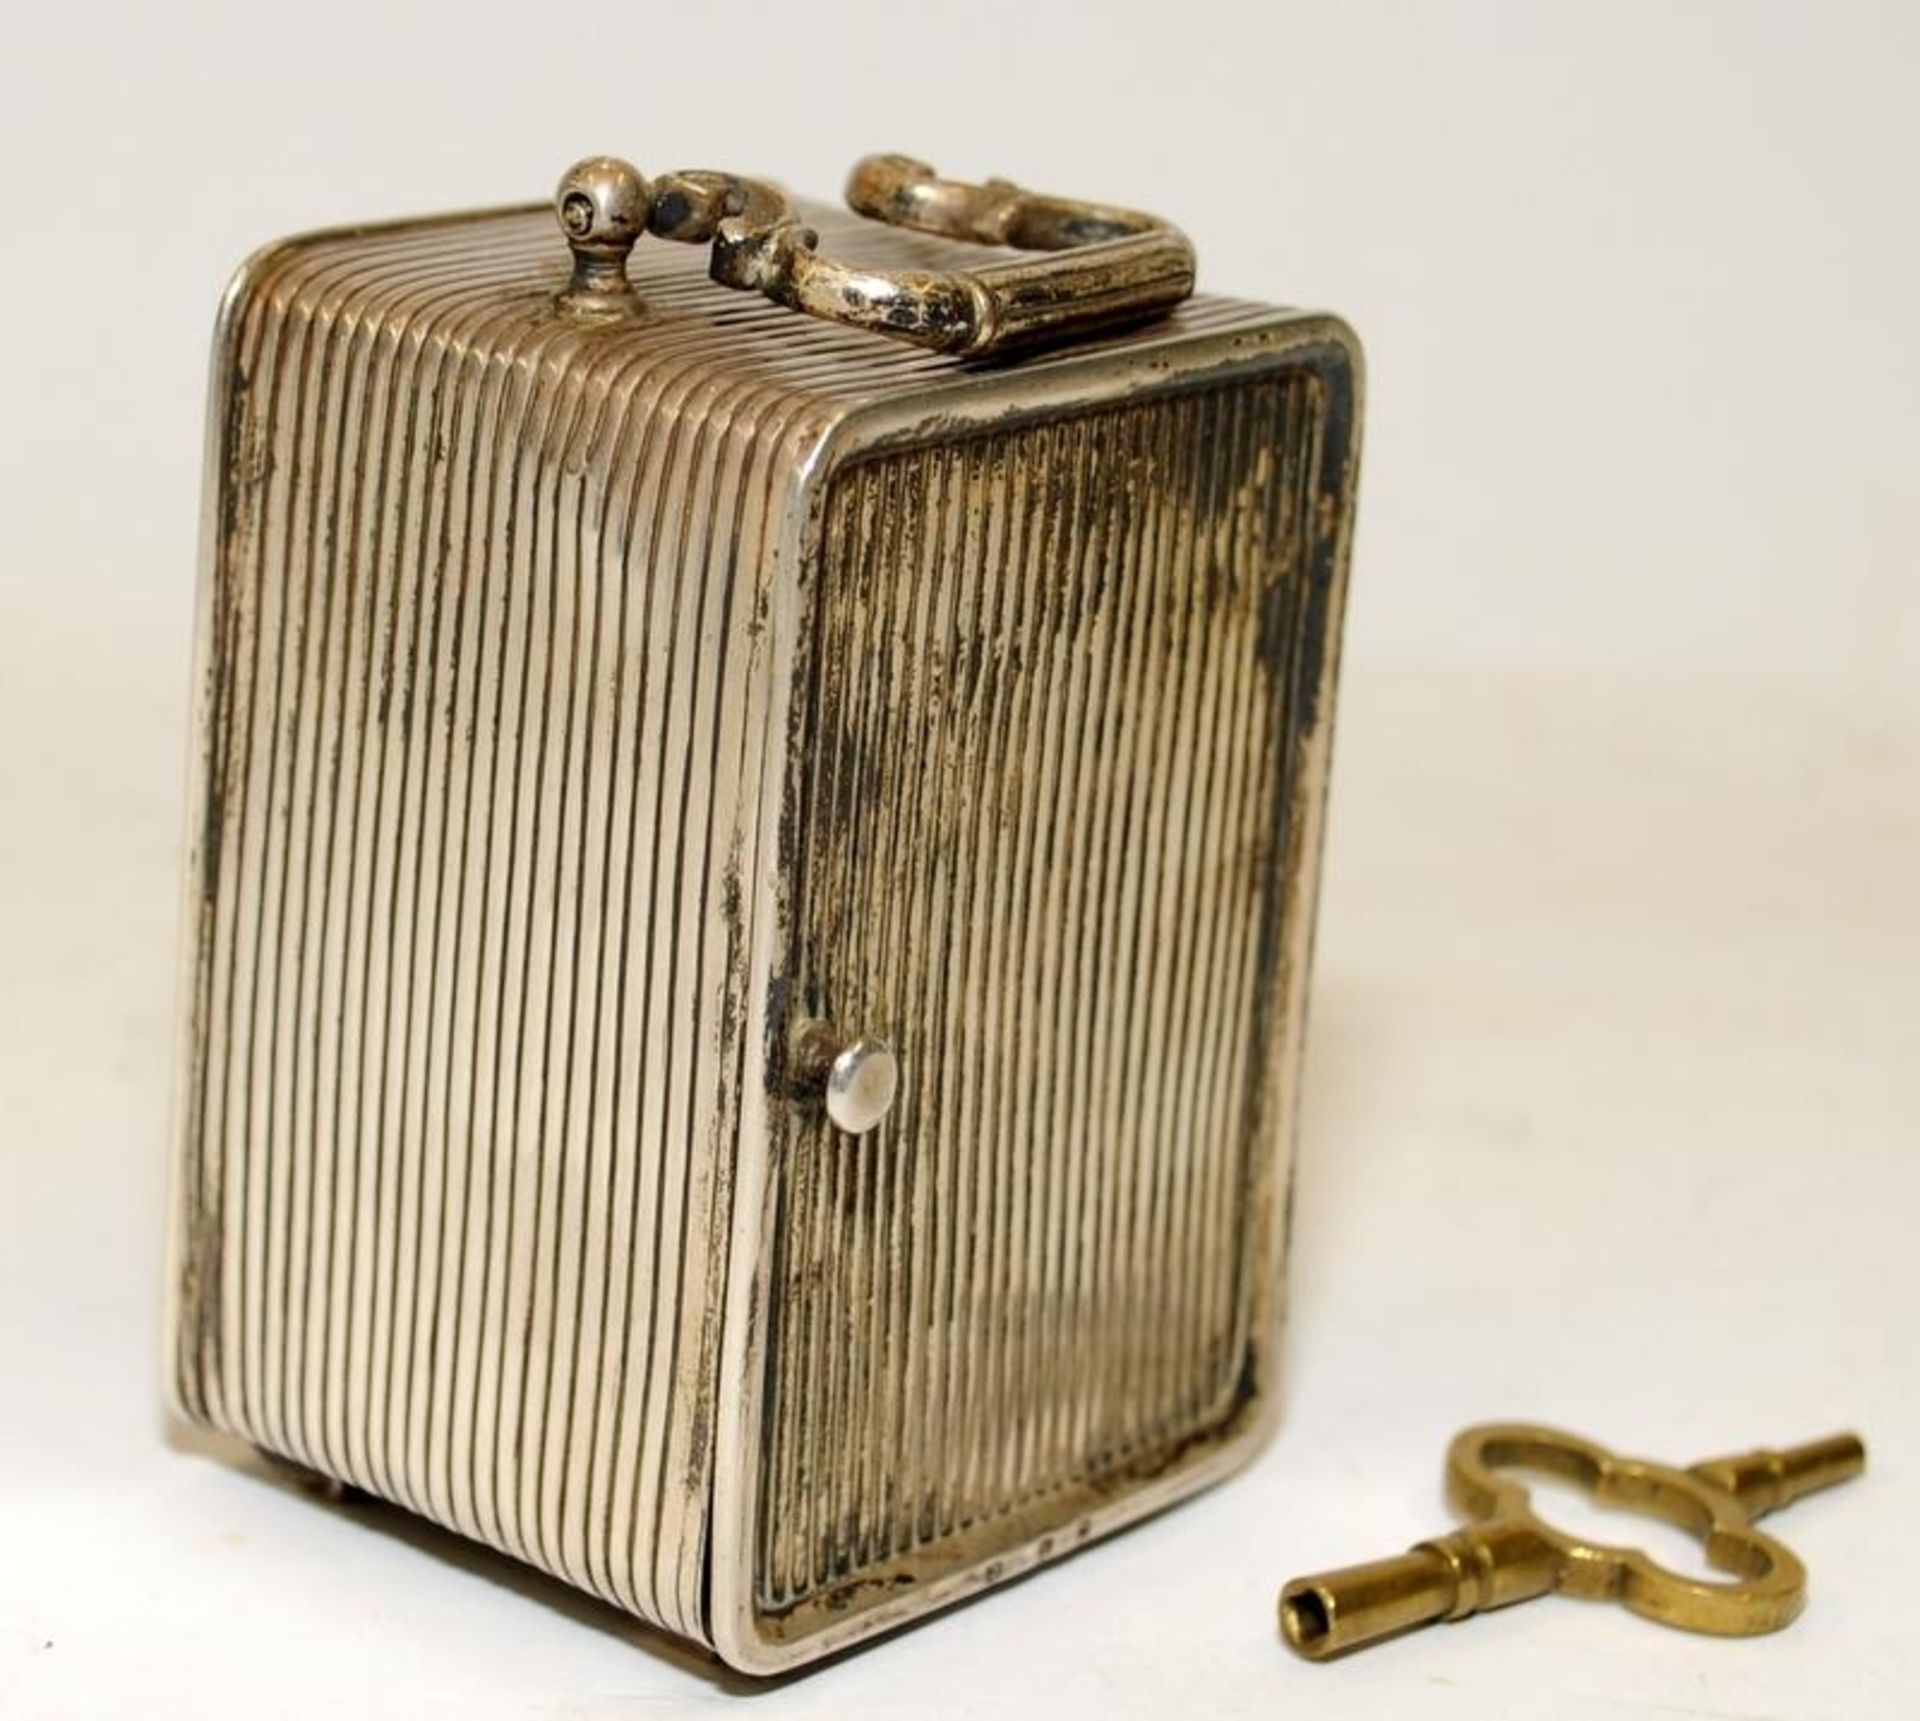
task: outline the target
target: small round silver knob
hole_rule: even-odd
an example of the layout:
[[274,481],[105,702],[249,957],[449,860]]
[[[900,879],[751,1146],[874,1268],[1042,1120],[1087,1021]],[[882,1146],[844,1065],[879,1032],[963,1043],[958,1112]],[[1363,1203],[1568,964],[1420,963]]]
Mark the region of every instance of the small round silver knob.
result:
[[830,1122],[845,1134],[865,1135],[885,1118],[896,1098],[899,1082],[898,1063],[891,1049],[882,1040],[859,1039],[844,1048],[830,1063],[825,1088],[825,1108]]
[[899,1064],[892,1050],[883,1040],[867,1037],[848,1037],[830,1024],[815,1022],[804,1025],[795,1042],[795,1073],[802,1092],[819,1094],[829,1121],[840,1132],[858,1137],[877,1127],[889,1113],[899,1091]]

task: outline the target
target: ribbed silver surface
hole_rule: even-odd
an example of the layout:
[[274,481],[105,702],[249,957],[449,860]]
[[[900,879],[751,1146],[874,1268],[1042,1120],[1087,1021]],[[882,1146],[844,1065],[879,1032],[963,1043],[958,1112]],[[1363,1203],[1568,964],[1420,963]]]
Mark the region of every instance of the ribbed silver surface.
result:
[[858,1141],[794,1124],[781,1144],[757,1602],[768,1612],[854,1608],[1048,1530],[1066,1534],[1080,1502],[1156,1469],[1239,1410],[1248,1358],[1254,1186],[1272,1174],[1280,1116],[1272,1093],[1291,705],[1320,472],[1322,388],[1311,371],[1295,370],[1067,416],[854,464],[833,485],[804,671],[811,750],[795,764],[795,944],[789,961],[811,1012],[890,1039],[907,1075],[889,1120]]
[[745,359],[794,366],[790,318],[702,316],[713,295],[679,255],[646,339],[586,335],[553,317],[537,284],[555,262],[550,223],[526,219],[318,243],[265,264],[230,332],[233,371],[211,622],[211,695],[186,1176],[189,1241],[177,1389],[187,1409],[275,1451],[480,1537],[684,1633],[703,1630],[702,1561],[731,1137],[743,1048],[732,1037],[746,936],[726,892],[754,850],[744,819],[759,768],[752,613],[768,510],[818,423],[795,390],[759,378]]
[[[794,640],[797,572],[782,562],[821,441],[850,411],[965,384],[965,368],[710,286],[699,253],[649,241],[634,261],[648,317],[589,330],[554,315],[566,255],[545,210],[321,236],[251,264],[221,327],[210,469],[171,1378],[184,1412],[481,1539],[689,1637],[708,1637],[721,1335],[755,1293],[728,1280],[739,1157],[782,1147],[742,1137],[742,1098],[771,1079],[745,1029],[763,880],[789,862],[760,810],[821,726],[800,892],[806,981],[898,1014],[914,1049],[901,1154],[879,1142],[836,1160],[802,1130],[780,1186],[794,1223],[776,1271],[824,1276],[781,1297],[763,1598],[777,1606],[1046,1491],[1078,1450],[1121,1465],[1216,1414],[1238,1341],[1231,1238],[1236,1158],[1254,1150],[1247,950],[1221,934],[1260,892],[1274,834],[1267,662],[1249,659],[1251,617],[1282,572],[1268,442],[1295,434],[1296,385],[1206,394],[856,469],[832,496],[830,599]],[[1103,1340],[1069,1383],[1037,1379],[1106,1313],[1124,1319],[1160,1274],[1191,1355]],[[915,860],[891,882],[869,835],[840,848],[827,826],[858,771]],[[820,213],[837,249],[878,262],[952,264],[957,248]],[[936,558],[958,484],[977,482],[1018,540]],[[1146,952],[1140,1002],[1047,1003],[1048,989],[1109,981],[1105,942],[1126,929]],[[1266,313],[1200,300],[1146,337],[1230,335]],[[887,930],[824,959],[846,891],[871,893]],[[1184,1058],[1215,1022],[1206,1070],[1138,1078],[1134,1060],[1164,1031]],[[1082,519],[1038,537],[1041,496],[1085,495]],[[837,1471],[819,1442],[836,1426],[879,1444]],[[1187,980],[1163,972],[1182,928],[1207,943]],[[1125,461],[1150,534],[1100,485]],[[924,560],[927,578],[889,589],[880,556]],[[943,938],[963,989],[941,1004],[931,982]],[[1083,1034],[1134,1036],[1090,1064]],[[1102,1408],[1121,1381],[1151,1409]],[[963,1331],[991,1342],[960,1375]]]

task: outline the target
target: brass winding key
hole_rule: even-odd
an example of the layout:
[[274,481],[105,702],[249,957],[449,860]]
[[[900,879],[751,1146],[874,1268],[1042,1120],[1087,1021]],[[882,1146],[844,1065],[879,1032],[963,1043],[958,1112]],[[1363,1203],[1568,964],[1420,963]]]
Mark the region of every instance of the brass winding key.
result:
[[[1859,1436],[1843,1433],[1780,1451],[1766,1449],[1702,1462],[1683,1470],[1620,1456],[1578,1436],[1524,1424],[1484,1424],[1463,1431],[1449,1448],[1446,1471],[1448,1500],[1468,1527],[1419,1544],[1404,1555],[1288,1582],[1279,1598],[1280,1629],[1288,1645],[1308,1660],[1326,1660],[1436,1620],[1459,1621],[1482,1611],[1556,1592],[1596,1600],[1616,1599],[1638,1614],[1670,1626],[1717,1635],[1753,1635],[1781,1629],[1797,1616],[1805,1600],[1806,1570],[1789,1548],[1752,1526],[1757,1518],[1863,1471],[1866,1451]],[[1586,1542],[1557,1530],[1534,1514],[1523,1482],[1498,1472],[1517,1469],[1558,1476],[1586,1488],[1597,1502],[1645,1511],[1699,1536],[1709,1564],[1730,1574],[1730,1581],[1694,1580],[1669,1571],[1638,1549]]]

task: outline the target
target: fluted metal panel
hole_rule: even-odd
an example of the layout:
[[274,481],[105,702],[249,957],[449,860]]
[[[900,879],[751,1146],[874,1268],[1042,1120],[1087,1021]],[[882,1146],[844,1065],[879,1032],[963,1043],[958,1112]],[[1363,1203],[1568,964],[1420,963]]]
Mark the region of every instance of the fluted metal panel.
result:
[[554,247],[539,225],[520,219],[487,234],[431,228],[303,245],[259,265],[233,315],[211,639],[185,1192],[188,1239],[176,1392],[190,1413],[532,1561],[683,1633],[700,1634],[710,1438],[747,933],[727,893],[752,856],[765,664],[747,626],[771,575],[763,543],[820,420],[800,393],[740,366],[753,334],[684,312],[713,293],[684,269],[658,284],[660,324],[644,341],[597,338],[553,317],[536,282]]
[[1045,1533],[1065,1538],[1089,1498],[1155,1472],[1235,1418],[1248,1388],[1249,1331],[1283,1109],[1276,1103],[1280,917],[1286,885],[1289,731],[1315,544],[1325,392],[1316,371],[1300,367],[983,432],[853,464],[833,482],[800,680],[810,702],[790,790],[797,869],[790,957],[808,1011],[890,1039],[906,1084],[887,1122],[857,1142],[789,1117],[777,1150],[767,1422],[761,1458],[757,1604],[767,1614],[833,1618]]

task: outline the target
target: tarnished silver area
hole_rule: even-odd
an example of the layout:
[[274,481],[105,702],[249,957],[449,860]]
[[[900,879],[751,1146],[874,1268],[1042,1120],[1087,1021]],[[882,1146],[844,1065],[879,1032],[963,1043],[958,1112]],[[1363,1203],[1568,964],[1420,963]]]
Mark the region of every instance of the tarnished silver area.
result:
[[1202,297],[1124,329],[998,364],[915,347],[715,285],[702,252],[637,235],[705,236],[786,210],[836,263],[875,279],[972,278],[1029,264],[976,241],[1104,240],[1101,213],[888,166],[856,182],[903,226],[798,204],[728,175],[642,176],[602,159],[572,173],[553,207],[515,209],[301,238],[257,255],[229,292],[216,345],[206,507],[169,1382],[181,1411],[319,1475],[418,1511],[763,1673],[813,1659],[988,1586],[1191,1493],[1247,1456],[1270,1413],[1293,1109],[1358,439],[1358,352],[1336,319]]

